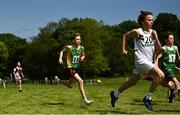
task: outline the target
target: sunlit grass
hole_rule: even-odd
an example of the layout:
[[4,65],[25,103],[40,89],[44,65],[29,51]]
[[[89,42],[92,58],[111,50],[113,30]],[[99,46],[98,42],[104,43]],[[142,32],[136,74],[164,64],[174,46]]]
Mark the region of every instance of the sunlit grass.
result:
[[93,104],[89,106],[85,106],[82,99],[77,85],[76,84],[71,90],[62,85],[47,85],[43,84],[39,85],[29,84],[23,84],[23,92],[18,92],[16,85],[12,84],[7,84],[5,90],[2,85],[0,88],[0,113],[7,114],[5,113],[12,114],[18,114],[22,113],[29,114],[33,113],[34,114],[62,114],[66,113],[73,114],[73,113],[80,114],[124,114],[128,113],[139,114],[143,113],[144,114],[160,114],[164,113],[169,114],[175,113],[174,114],[180,113],[180,99],[176,96],[174,103],[167,103],[166,93],[167,89],[163,88],[160,86],[154,93],[153,101],[154,105],[154,111],[152,112],[148,111],[144,106],[142,100],[146,94],[150,85],[150,81],[141,81],[135,86],[127,90],[121,94],[117,103],[116,104],[116,108],[112,108],[110,104],[110,100],[109,93],[111,90],[115,89],[124,82],[127,78],[100,78],[103,84],[101,85],[85,85],[86,91],[88,98],[95,100]]

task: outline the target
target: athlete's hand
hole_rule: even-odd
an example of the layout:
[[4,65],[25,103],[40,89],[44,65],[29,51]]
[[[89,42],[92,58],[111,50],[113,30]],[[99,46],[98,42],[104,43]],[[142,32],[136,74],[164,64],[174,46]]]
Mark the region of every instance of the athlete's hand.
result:
[[180,68],[178,67],[174,67],[179,71],[180,71]]
[[59,60],[60,65],[61,64],[63,64],[63,61],[61,57]]
[[123,50],[122,54],[123,52],[123,55],[127,55],[128,53],[128,51],[127,50]]
[[84,61],[85,57],[86,56],[81,56],[80,59],[80,61]]

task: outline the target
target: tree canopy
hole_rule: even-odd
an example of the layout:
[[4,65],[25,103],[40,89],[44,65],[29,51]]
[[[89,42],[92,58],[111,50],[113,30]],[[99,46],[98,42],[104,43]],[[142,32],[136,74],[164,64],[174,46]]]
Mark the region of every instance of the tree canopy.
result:
[[[62,75],[63,70],[63,66],[58,63],[59,54],[61,49],[68,45],[72,43],[70,37],[71,39],[72,34],[77,32],[81,34],[82,40],[82,44],[85,48],[85,53],[86,57],[85,61],[81,63],[80,69],[82,73],[86,78],[100,76],[108,76],[108,77],[120,74],[121,75],[131,73],[134,67],[133,39],[128,41],[127,40],[129,52],[128,57],[123,57],[121,49],[122,39],[122,35],[126,32],[132,29],[139,27],[138,23],[133,20],[127,20],[120,23],[116,25],[111,26],[106,24],[102,21],[96,21],[95,19],[87,18],[77,18],[71,19],[63,18],[57,22],[49,22],[45,27],[41,27],[38,36],[33,37],[31,42],[27,42],[26,40],[9,33],[0,34],[0,48],[1,53],[0,55],[1,61],[0,65],[2,69],[6,70],[5,74],[12,72],[12,68],[15,66],[16,62],[20,60],[22,63],[23,69],[26,77],[30,79],[44,79],[44,77],[54,78],[55,75]],[[169,13],[160,13],[157,17],[154,22],[153,28],[157,31],[161,43],[163,44],[164,38],[164,33],[167,31],[172,31],[175,36],[175,43],[178,47],[180,44],[180,38],[179,40],[180,32],[180,21],[176,15]]]

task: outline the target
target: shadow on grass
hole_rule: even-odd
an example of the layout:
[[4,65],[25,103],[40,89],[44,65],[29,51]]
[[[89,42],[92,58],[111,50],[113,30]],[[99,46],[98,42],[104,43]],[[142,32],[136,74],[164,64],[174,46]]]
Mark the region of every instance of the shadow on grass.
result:
[[64,105],[64,103],[56,103],[51,102],[47,103],[42,103],[42,105]]
[[160,109],[158,110],[153,111],[156,112],[172,112],[179,113],[180,111],[180,110],[174,110],[176,109],[172,110],[169,110],[165,109],[167,110]]
[[127,104],[134,105],[144,105],[142,100],[134,99],[133,102],[127,102]]
[[116,114],[127,114],[127,112],[123,112],[118,110],[103,110],[99,109],[97,110],[93,110],[96,112],[100,114],[109,114],[107,113]]
[[[165,110],[162,109],[158,109],[160,110],[155,110],[152,112],[166,112],[173,113],[171,112],[178,113],[180,112],[180,110],[178,109],[172,109],[174,110],[170,109],[172,110],[168,109],[163,109]],[[133,102],[129,103],[126,104],[135,105],[140,105],[144,106],[144,104],[142,100],[134,99]],[[153,105],[158,105],[158,103],[161,103],[162,105],[162,102],[167,103],[166,101],[162,101],[158,100],[159,101],[153,101]]]
[[[134,98],[133,102],[129,102],[129,104],[127,101],[127,104],[134,105],[144,105],[143,100],[135,99]],[[165,103],[167,102],[163,101],[157,100],[159,101],[152,101],[153,105],[158,105],[158,103],[162,103],[165,102]]]
[[144,105],[144,104],[142,100],[135,99],[131,102],[126,102],[126,104],[135,105]]

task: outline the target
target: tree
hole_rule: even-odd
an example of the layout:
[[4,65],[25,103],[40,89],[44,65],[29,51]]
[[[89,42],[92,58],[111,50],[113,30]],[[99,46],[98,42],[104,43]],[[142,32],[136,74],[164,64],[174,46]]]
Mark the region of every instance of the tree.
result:
[[134,22],[136,21],[127,20],[129,21],[125,21],[117,25],[112,26],[107,28],[107,29],[111,35],[110,35],[111,37],[112,38],[105,42],[105,46],[106,52],[104,55],[106,55],[109,59],[109,67],[111,68],[110,72],[112,75],[117,73],[122,75],[123,74],[130,73],[134,67],[131,65],[134,65],[134,54],[133,50],[134,48],[133,44],[133,40],[128,40],[127,43],[128,44],[127,47],[129,51],[128,53],[128,57],[124,57],[121,50],[122,48],[122,37],[124,33],[133,29],[139,27],[138,23]]
[[178,37],[179,38],[178,34],[179,35],[180,22],[176,15],[175,15],[171,13],[159,13],[155,21],[154,22],[153,28],[157,31],[160,41],[163,41],[162,43],[165,44],[164,41],[164,35],[167,31],[170,31],[174,33],[175,35],[175,37],[178,43],[179,41]]
[[4,77],[7,76],[7,70],[6,72],[7,68],[7,64],[9,53],[8,55],[8,50],[6,44],[0,41],[0,72],[1,76],[0,77]]
[[23,39],[14,35],[15,34],[5,33],[7,34],[3,33],[5,34],[0,34],[0,41],[4,42],[6,44],[8,51],[9,57],[8,55],[7,63],[7,67],[8,67],[6,71],[8,71],[8,73],[11,73],[13,68],[15,67],[13,66],[16,66],[17,61],[23,61],[25,53],[26,53],[26,49],[28,48],[28,42],[27,44],[26,39]]

